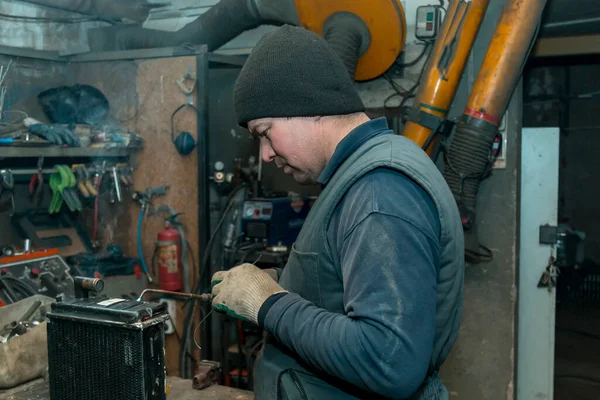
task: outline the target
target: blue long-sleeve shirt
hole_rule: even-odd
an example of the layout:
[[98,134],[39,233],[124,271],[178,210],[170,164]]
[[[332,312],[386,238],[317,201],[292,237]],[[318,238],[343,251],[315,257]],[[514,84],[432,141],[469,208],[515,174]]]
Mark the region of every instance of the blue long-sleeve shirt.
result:
[[[259,324],[277,337],[280,342],[295,352],[304,362],[327,373],[357,386],[389,397],[402,398],[410,396],[425,379],[433,348],[436,308],[436,280],[439,269],[440,223],[435,205],[426,191],[404,174],[389,169],[379,168],[363,176],[351,187],[335,210],[328,228],[327,237],[335,259],[339,262],[344,291],[345,314],[331,313],[292,293],[274,295],[265,302],[259,313]],[[376,119],[359,126],[341,141],[319,179],[324,186],[342,162],[365,141],[378,135],[391,134],[384,119]]]

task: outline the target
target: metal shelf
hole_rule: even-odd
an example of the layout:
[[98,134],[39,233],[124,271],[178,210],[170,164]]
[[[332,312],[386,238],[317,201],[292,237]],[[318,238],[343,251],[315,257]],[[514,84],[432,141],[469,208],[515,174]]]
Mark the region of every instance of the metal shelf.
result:
[[124,157],[128,156],[138,148],[115,148],[111,149],[91,148],[72,148],[50,147],[19,147],[7,146],[5,147],[0,147],[0,159],[5,158],[36,158],[42,156],[45,158],[60,157],[96,157],[100,158],[105,157]]

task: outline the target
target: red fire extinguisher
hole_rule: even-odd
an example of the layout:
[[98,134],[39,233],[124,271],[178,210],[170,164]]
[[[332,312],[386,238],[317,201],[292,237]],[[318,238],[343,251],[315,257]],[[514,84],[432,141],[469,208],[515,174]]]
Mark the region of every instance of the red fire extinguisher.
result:
[[181,236],[177,229],[172,226],[177,223],[176,219],[177,215],[165,219],[165,229],[158,233],[157,238],[157,254],[159,273],[159,280],[160,288],[164,290],[176,291],[181,290],[183,286],[182,275],[182,253]]

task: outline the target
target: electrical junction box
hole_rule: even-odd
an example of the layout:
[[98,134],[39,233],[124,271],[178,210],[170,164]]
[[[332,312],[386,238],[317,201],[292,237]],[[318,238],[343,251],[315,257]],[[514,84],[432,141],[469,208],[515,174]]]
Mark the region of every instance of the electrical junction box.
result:
[[417,11],[415,37],[421,40],[431,40],[436,38],[438,34],[441,20],[440,7],[436,6],[421,6],[417,8]]

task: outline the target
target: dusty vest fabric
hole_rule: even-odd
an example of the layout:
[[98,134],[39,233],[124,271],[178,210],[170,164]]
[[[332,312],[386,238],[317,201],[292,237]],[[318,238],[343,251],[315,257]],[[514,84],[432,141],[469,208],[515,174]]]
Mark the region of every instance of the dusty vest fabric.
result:
[[[447,399],[447,392],[437,377],[437,370],[446,358],[457,336],[462,310],[464,259],[463,231],[458,211],[451,192],[438,169],[424,152],[410,140],[397,135],[382,135],[369,140],[353,153],[339,168],[328,183],[315,203],[292,250],[289,260],[281,275],[279,283],[288,290],[331,312],[344,314],[343,293],[343,284],[339,278],[338,262],[333,260],[327,239],[327,229],[334,210],[350,187],[361,177],[374,169],[383,167],[393,169],[405,174],[422,186],[433,199],[441,221],[440,256],[440,269],[437,281],[437,298],[435,340],[429,370],[430,375],[413,398],[422,399]],[[309,370],[302,366],[295,357],[269,337],[255,367],[254,389],[257,399],[329,399],[374,398],[372,393],[363,393],[356,388],[322,375],[317,371]]]

